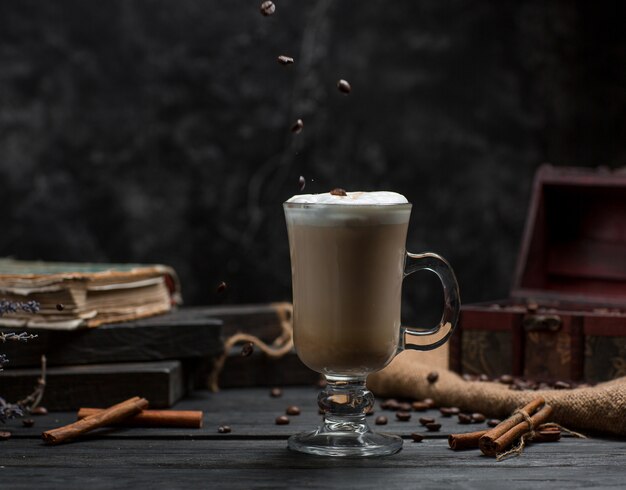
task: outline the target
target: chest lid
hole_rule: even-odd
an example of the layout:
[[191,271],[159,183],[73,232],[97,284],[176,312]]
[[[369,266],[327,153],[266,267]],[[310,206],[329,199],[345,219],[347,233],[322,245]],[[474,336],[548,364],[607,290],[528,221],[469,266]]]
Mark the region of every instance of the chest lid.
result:
[[626,306],[626,173],[592,169],[560,167],[542,165],[536,174],[520,252],[512,288],[512,296],[518,298],[532,298],[576,303]]

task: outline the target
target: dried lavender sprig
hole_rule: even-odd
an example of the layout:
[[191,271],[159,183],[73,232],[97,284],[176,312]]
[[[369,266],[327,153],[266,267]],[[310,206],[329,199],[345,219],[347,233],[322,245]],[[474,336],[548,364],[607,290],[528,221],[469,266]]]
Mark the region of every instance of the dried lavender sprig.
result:
[[3,343],[8,340],[17,341],[21,341],[25,342],[32,339],[36,338],[38,336],[35,334],[29,334],[25,332],[18,333],[12,332],[5,333],[0,333],[0,341]]
[[0,303],[0,316],[9,313],[15,313],[19,310],[29,313],[33,314],[38,312],[40,308],[40,303],[36,301],[32,300],[24,302],[17,302],[2,300]]

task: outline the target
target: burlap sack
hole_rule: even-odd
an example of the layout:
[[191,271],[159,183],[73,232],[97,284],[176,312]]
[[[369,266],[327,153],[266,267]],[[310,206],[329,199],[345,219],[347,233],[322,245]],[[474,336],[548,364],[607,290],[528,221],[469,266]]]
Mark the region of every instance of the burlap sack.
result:
[[376,396],[415,399],[432,398],[438,406],[455,406],[469,412],[480,412],[490,417],[505,418],[517,408],[527,403],[538,396],[542,396],[554,409],[551,421],[573,430],[602,432],[608,434],[626,436],[626,377],[597,385],[593,387],[565,390],[519,391],[510,390],[507,385],[491,382],[468,382],[453,372],[436,368],[439,376],[435,383],[429,384],[426,377],[434,368],[419,362],[420,352],[405,351],[394,359],[390,365],[380,372],[370,375],[367,381],[368,387]]

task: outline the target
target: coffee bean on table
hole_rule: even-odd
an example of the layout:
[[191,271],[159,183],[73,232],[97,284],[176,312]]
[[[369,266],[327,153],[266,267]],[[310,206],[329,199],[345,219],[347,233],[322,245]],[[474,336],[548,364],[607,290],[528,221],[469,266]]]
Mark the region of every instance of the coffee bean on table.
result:
[[400,421],[409,421],[411,418],[411,413],[409,412],[403,411],[399,411],[397,412],[396,413],[396,418]]
[[498,379],[499,382],[503,384],[513,384],[514,380],[513,376],[506,374],[505,375],[501,375]]
[[299,407],[294,405],[287,407],[286,412],[287,415],[300,415],[301,412]]
[[424,426],[426,427],[428,431],[435,432],[440,430],[441,426],[441,424],[437,423],[429,423]]
[[231,427],[227,425],[223,425],[218,427],[218,433],[230,433],[231,431]]
[[23,419],[22,421],[22,425],[25,427],[33,427],[35,423],[36,422],[32,419],[28,418],[29,419]]
[[290,421],[288,417],[284,415],[282,415],[277,417],[276,417],[275,421],[276,425],[285,425],[289,424]]
[[442,407],[438,410],[440,410],[441,415],[445,417],[449,417],[453,415],[457,415],[460,413],[460,409],[457,407]]
[[478,379],[482,382],[485,382],[490,380],[489,376],[488,376],[485,374],[481,374]]
[[271,1],[263,1],[260,6],[260,11],[263,16],[269,16],[274,14],[276,9],[275,4]]
[[411,437],[414,442],[421,442],[424,438],[425,437],[421,434],[417,433],[413,432],[415,433],[411,433]]
[[294,59],[292,57],[284,56],[286,55],[281,55],[277,57],[277,59],[278,63],[282,65],[289,65],[294,63]]
[[270,392],[270,396],[275,398],[280,397],[281,397],[283,393],[281,389],[277,387],[273,388],[272,388]]
[[406,412],[410,411],[412,408],[411,404],[407,402],[403,402],[398,404],[398,410]]
[[2,441],[10,439],[11,435],[12,435],[11,432],[5,431],[0,431],[0,441]]
[[300,176],[298,182],[300,191],[303,191],[306,185],[306,181],[304,177],[302,176]]
[[216,291],[218,294],[223,292],[226,290],[227,286],[227,284],[223,281],[217,286]]
[[393,399],[388,399],[381,403],[381,407],[382,409],[393,410],[398,410],[399,408],[399,403],[397,400]]
[[471,418],[473,422],[480,423],[484,422],[486,419],[485,415],[484,415],[481,413],[475,412],[477,413],[472,413]]
[[564,381],[556,381],[554,384],[554,388],[557,389],[570,389],[571,387],[570,383],[568,383]]
[[472,418],[470,415],[462,413],[461,413],[459,414],[458,415],[458,422],[461,424],[468,424],[472,422]]
[[297,119],[295,123],[293,124],[291,128],[291,132],[295,134],[298,134],[303,130],[304,124],[302,120],[303,119]]
[[387,417],[382,415],[377,417],[376,416],[375,423],[377,425],[386,425],[388,421]]
[[501,420],[497,419],[490,419],[487,421],[487,425],[490,427],[495,427],[501,423]]
[[244,357],[249,357],[254,351],[254,346],[252,342],[248,342],[242,346],[241,352],[241,356]]
[[37,406],[30,411],[31,415],[45,415],[49,412],[48,411],[45,407],[41,406]]
[[330,191],[331,196],[332,195],[339,196],[347,196],[347,193],[344,189],[340,188],[336,188]]
[[434,383],[438,380],[439,376],[438,372],[434,371],[431,371],[427,376],[427,380],[429,384],[433,384]]
[[425,426],[430,423],[435,423],[435,419],[430,417],[422,417],[418,419],[420,423]]
[[351,88],[350,84],[346,80],[340,79],[337,83],[337,87],[339,91],[346,95],[347,95],[351,92]]
[[412,409],[416,411],[424,411],[428,410],[429,406],[430,405],[422,401],[414,401],[411,405]]
[[422,401],[425,403],[431,408],[435,407],[435,403],[433,399],[431,398],[426,398]]

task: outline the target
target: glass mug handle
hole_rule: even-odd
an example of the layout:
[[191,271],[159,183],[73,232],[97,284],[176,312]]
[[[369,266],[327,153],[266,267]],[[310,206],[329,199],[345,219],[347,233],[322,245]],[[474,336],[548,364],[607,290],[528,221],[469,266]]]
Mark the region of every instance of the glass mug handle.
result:
[[[403,279],[414,272],[422,270],[428,270],[435,273],[439,278],[443,287],[444,297],[444,310],[439,324],[433,328],[426,330],[415,330],[404,326],[400,326],[400,340],[397,352],[407,349],[425,351],[434,349],[446,343],[455,330],[460,311],[460,298],[458,284],[454,273],[451,267],[445,259],[438,255],[433,253],[412,254],[407,252],[405,268]],[[442,328],[449,326],[449,329],[442,338],[432,343],[423,345],[419,344],[406,343],[405,337],[407,333],[414,336],[430,336],[438,333]]]

